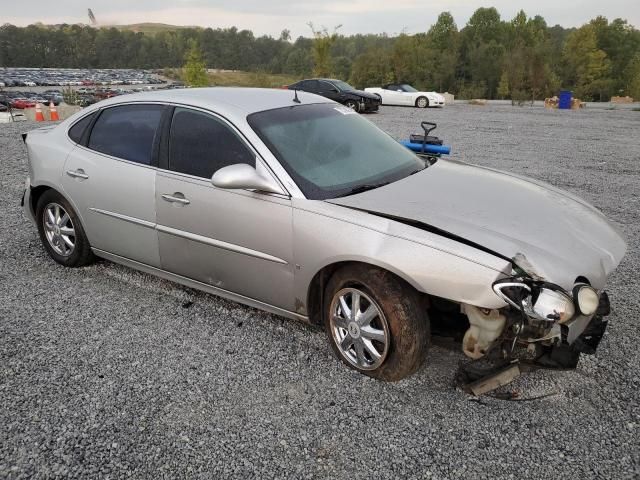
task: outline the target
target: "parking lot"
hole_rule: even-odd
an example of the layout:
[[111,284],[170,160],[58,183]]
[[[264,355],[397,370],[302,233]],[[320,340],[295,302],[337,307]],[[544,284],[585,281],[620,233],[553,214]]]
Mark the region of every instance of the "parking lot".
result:
[[348,370],[332,355],[323,331],[204,294],[106,262],[75,270],[65,269],[46,257],[34,227],[22,215],[19,204],[27,169],[26,152],[19,133],[37,125],[28,123],[0,125],[0,200],[4,206],[0,227],[0,426],[0,478],[102,477],[277,478],[637,478],[640,474],[640,355],[638,345],[640,305],[640,153],[638,142],[640,112],[629,110],[550,111],[541,108],[455,105],[438,110],[389,107],[366,117],[399,139],[418,132],[421,119],[438,122],[437,132],[451,147],[455,158],[534,177],[578,194],[601,209],[625,234],[630,250],[608,285],[613,307],[608,331],[595,357],[583,356],[576,371],[534,371],[511,384],[527,401],[505,401],[487,397],[476,400],[454,387],[454,374],[464,355],[443,346],[432,346],[426,364],[417,374],[396,384],[382,383]]

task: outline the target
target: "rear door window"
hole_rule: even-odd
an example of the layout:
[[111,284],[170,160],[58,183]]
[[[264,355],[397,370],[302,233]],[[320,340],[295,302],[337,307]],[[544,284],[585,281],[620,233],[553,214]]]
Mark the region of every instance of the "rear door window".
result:
[[165,107],[161,105],[125,105],[108,108],[102,111],[92,129],[87,148],[126,160],[147,165],[152,163],[154,145],[159,129],[161,118]]
[[83,118],[77,122],[69,129],[68,134],[71,140],[77,143],[81,143],[84,134],[88,126],[89,126],[96,114],[96,111]]
[[211,115],[198,111],[185,108],[176,108],[171,125],[169,143],[169,170],[208,179],[218,170],[227,166],[240,163],[245,163],[255,167],[256,163],[255,156],[244,142],[225,122]]

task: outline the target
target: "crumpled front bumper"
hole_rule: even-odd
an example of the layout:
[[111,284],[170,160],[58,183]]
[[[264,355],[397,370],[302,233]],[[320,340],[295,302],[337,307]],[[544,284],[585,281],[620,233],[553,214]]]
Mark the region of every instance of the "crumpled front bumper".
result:
[[602,292],[600,298],[600,302],[596,313],[590,318],[588,322],[575,324],[569,323],[561,326],[561,343],[553,346],[536,359],[536,364],[546,367],[557,368],[576,368],[581,353],[591,355],[595,354],[600,342],[606,331],[608,324],[608,319],[606,318],[610,312],[610,302],[607,292]]
[[600,302],[597,311],[585,325],[579,327],[579,332],[576,328],[572,331],[572,325],[562,325],[561,330],[563,343],[571,344],[577,350],[582,353],[589,354],[594,354],[600,342],[606,331],[608,324],[608,319],[606,318],[610,313],[610,302],[607,292],[603,291],[600,296]]

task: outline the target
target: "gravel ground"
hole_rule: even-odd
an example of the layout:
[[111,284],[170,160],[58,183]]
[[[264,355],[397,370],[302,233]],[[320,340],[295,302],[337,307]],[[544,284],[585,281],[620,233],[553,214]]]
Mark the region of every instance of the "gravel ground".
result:
[[568,112],[501,106],[475,107],[457,104],[439,111],[387,107],[369,118],[399,139],[416,130],[420,119],[438,121],[438,133],[453,146],[455,158],[529,175],[569,190],[594,203],[622,228],[629,242],[628,255],[609,281],[613,307],[609,331],[595,357],[583,357],[576,372],[538,371],[520,378],[514,385],[527,397],[555,393],[545,399],[518,403],[486,398],[479,402],[452,387],[455,369],[463,357],[459,352],[434,346],[422,371],[396,384],[385,384],[350,371],[333,358],[322,331],[172,284],[107,262],[76,270],[61,268],[46,256],[35,231],[18,207],[26,170],[25,148],[17,134],[32,125],[0,125],[0,198],[3,208],[0,231],[0,478],[90,477],[299,478],[637,478],[640,474],[640,387],[637,319],[640,314],[640,281],[635,277],[640,269],[640,112],[607,110]]

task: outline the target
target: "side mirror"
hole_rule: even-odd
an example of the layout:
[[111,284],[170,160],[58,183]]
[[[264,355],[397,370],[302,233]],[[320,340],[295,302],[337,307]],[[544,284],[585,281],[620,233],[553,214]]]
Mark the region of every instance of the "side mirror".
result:
[[224,189],[250,189],[268,193],[285,194],[281,187],[273,180],[262,175],[255,169],[251,166],[247,164],[234,164],[217,170],[212,176],[211,183],[216,187]]

